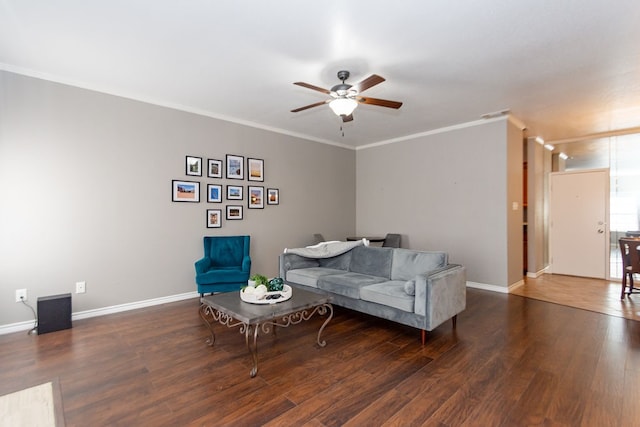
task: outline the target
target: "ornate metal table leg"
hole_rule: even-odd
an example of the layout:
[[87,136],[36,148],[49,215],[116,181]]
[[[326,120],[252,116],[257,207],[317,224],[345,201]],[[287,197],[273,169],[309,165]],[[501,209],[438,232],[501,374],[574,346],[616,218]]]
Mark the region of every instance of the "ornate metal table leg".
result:
[[326,341],[320,341],[320,337],[325,327],[329,322],[332,318],[333,314],[333,309],[331,304],[324,304],[318,308],[318,315],[323,315],[328,312],[329,314],[327,318],[320,328],[317,337],[317,344],[321,347],[326,346]]
[[[254,326],[245,324],[245,339],[247,347],[252,358],[253,364],[250,374],[251,379],[257,375],[258,368],[257,349],[257,335],[258,337],[259,324]],[[252,340],[250,335],[253,334]]]
[[[206,343],[210,346],[213,346],[215,342],[215,335],[212,326],[212,322],[207,321],[207,314],[211,314],[213,317],[213,312],[211,307],[205,304],[201,304],[199,311],[200,316],[209,330],[210,332],[210,337],[206,339]],[[215,317],[214,315],[214,320],[216,320]]]

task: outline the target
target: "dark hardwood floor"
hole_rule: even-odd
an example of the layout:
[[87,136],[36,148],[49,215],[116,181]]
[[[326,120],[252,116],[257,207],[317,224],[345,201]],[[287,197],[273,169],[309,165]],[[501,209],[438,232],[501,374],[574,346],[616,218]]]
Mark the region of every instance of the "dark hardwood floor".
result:
[[197,299],[74,322],[74,329],[30,337],[24,332],[0,336],[0,394],[58,378],[67,426],[342,426],[420,426],[515,426],[526,425],[571,426],[640,426],[640,322],[512,295],[469,289],[467,309],[459,315],[456,331],[448,321],[430,334],[424,348],[417,330],[339,308],[324,334],[328,346],[320,349],[314,342],[322,317],[259,338],[259,372],[255,379],[249,378],[250,362],[243,336],[236,330],[216,325],[217,341],[215,347],[206,346],[207,328],[200,322]]

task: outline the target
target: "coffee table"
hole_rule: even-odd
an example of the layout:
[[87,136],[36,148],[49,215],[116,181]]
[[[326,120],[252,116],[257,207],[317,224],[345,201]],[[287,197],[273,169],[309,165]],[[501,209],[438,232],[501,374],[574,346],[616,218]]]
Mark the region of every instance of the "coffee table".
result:
[[215,337],[213,326],[217,322],[230,328],[239,327],[239,332],[245,335],[245,341],[253,362],[250,377],[255,377],[258,371],[257,342],[259,331],[266,334],[271,331],[275,332],[276,327],[288,327],[308,320],[315,314],[328,316],[320,328],[317,335],[317,343],[321,348],[327,344],[321,337],[322,332],[333,316],[333,308],[330,303],[331,297],[327,294],[320,291],[316,292],[294,287],[292,297],[288,300],[282,302],[270,304],[253,304],[241,300],[239,291],[223,293],[202,297],[199,312],[211,335],[206,341],[208,345],[213,346],[215,342]]

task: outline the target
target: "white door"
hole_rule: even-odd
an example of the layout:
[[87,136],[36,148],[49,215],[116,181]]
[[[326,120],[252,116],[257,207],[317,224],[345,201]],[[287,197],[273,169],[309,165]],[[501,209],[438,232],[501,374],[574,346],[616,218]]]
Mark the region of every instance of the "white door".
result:
[[552,273],[605,279],[608,275],[609,232],[607,223],[609,194],[609,169],[550,173],[550,236],[550,269]]

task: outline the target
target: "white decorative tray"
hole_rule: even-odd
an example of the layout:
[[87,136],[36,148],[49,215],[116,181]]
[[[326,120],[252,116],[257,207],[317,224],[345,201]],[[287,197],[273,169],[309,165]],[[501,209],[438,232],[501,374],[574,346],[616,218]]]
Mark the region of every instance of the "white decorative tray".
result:
[[[257,304],[273,304],[285,301],[291,298],[292,294],[292,289],[289,285],[283,284],[283,291],[276,291],[268,292],[260,298],[258,298],[258,295],[250,294],[245,294],[244,289],[240,291],[240,296],[243,301],[248,303]],[[274,298],[272,297],[279,294],[280,298]]]

